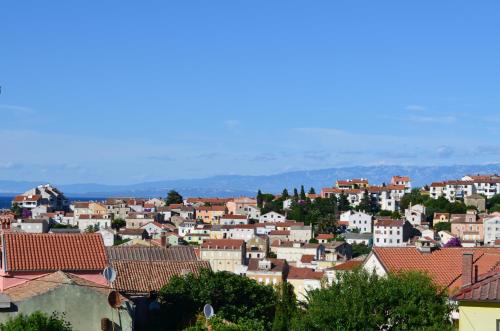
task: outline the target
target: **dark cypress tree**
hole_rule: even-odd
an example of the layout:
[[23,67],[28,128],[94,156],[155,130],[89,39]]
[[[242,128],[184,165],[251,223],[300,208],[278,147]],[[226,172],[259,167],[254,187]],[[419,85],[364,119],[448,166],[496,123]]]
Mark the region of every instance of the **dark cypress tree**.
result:
[[303,185],[301,185],[300,196],[300,200],[305,200],[306,198],[305,190]]
[[298,190],[295,188],[294,187],[294,192],[293,199],[297,201],[298,200],[299,200]]
[[309,191],[309,194],[316,194],[315,190],[312,186]]
[[282,198],[285,200],[289,198],[289,193],[287,189],[285,188],[282,192]]
[[264,207],[263,206],[263,198],[261,190],[259,188],[256,198],[257,202],[257,206],[260,208]]

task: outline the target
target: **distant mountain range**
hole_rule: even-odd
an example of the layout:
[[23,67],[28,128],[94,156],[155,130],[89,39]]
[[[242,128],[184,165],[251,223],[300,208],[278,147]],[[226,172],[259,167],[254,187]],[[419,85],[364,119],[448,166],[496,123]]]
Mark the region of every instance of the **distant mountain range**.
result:
[[[306,188],[313,187],[318,191],[323,187],[333,186],[337,179],[360,178],[368,178],[371,184],[388,183],[393,175],[407,175],[411,177],[413,186],[422,186],[435,181],[460,178],[467,174],[488,173],[500,173],[500,164],[478,165],[424,166],[406,166],[390,165],[342,167],[318,170],[288,172],[280,174],[264,176],[250,176],[238,175],[216,176],[200,179],[186,179],[157,181],[126,185],[80,184],[59,185],[52,182],[69,197],[91,197],[124,196],[147,197],[165,196],[168,190],[175,189],[185,196],[222,196],[220,197],[247,195],[254,196],[259,188],[264,192],[279,193],[284,188],[292,189],[303,184]],[[29,182],[0,180],[0,194],[6,196],[20,193],[45,182]]]

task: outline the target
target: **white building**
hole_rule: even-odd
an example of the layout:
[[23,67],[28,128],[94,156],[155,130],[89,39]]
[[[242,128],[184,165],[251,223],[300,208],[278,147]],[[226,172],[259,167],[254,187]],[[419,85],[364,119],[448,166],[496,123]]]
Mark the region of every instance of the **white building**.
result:
[[179,236],[183,237],[192,232],[192,231],[196,226],[196,222],[194,221],[185,221],[179,225]]
[[397,185],[404,186],[405,188],[405,193],[411,193],[411,189],[412,187],[410,178],[407,176],[393,176],[391,179],[391,185]]
[[284,222],[286,221],[286,217],[285,216],[273,211],[271,211],[259,217],[259,222],[262,223],[273,223]]
[[425,206],[421,204],[416,204],[418,205],[410,205],[408,209],[405,210],[405,217],[406,221],[407,221],[414,226],[421,225],[422,222],[425,221],[426,214],[426,210]]
[[107,215],[93,214],[92,215],[86,214],[81,214],[83,215],[79,215],[79,216],[76,220],[78,227],[81,231],[85,231],[89,226],[97,227],[101,229],[111,228],[111,218],[106,214]]
[[248,224],[248,216],[244,215],[225,215],[221,217],[219,221],[220,223],[220,225],[229,225]]
[[348,226],[348,229],[359,229],[361,233],[372,233],[372,216],[363,212],[359,211],[351,211],[353,210],[344,212],[340,216],[340,222],[347,222]]
[[291,241],[298,242],[302,242],[307,243],[312,237],[312,227],[310,226],[291,226],[289,232],[289,237]]
[[494,217],[485,218],[483,222],[484,226],[483,225],[484,233],[484,244],[487,245],[494,245],[496,240],[500,239],[500,216],[492,216]]
[[236,225],[234,226],[222,226],[223,231],[227,234],[225,238],[230,239],[244,240],[246,242],[250,240],[256,235],[256,231],[255,227],[247,226],[244,227]]
[[259,220],[260,216],[261,216],[261,212],[259,208],[255,206],[245,206],[241,209],[240,213],[248,216],[248,219]]
[[374,246],[389,247],[406,246],[408,240],[410,236],[411,229],[411,225],[407,222],[400,220],[382,219],[376,221],[374,227]]
[[104,244],[104,246],[109,247],[114,245],[114,233],[109,229],[102,229],[97,232],[100,233],[103,238]]

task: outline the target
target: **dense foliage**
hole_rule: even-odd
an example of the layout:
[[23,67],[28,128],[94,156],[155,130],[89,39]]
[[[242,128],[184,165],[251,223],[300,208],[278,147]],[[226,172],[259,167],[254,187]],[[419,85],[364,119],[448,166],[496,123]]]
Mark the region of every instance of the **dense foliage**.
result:
[[111,225],[112,229],[120,230],[119,229],[126,226],[126,221],[121,218],[117,218],[112,220]]
[[59,314],[53,313],[51,316],[39,311],[37,311],[29,315],[21,314],[9,319],[6,323],[0,324],[0,331],[71,331],[72,329],[70,323],[64,320],[64,316]]
[[441,231],[446,231],[450,232],[451,230],[451,223],[447,222],[439,222],[433,226],[434,230],[438,232]]
[[170,190],[167,195],[167,197],[165,201],[167,205],[184,203],[183,202],[183,198],[178,192],[174,190]]
[[265,327],[269,328],[272,323],[275,313],[276,293],[273,287],[260,284],[249,278],[226,272],[214,272],[204,269],[199,276],[191,274],[185,276],[172,278],[168,285],[162,288],[158,296],[162,307],[160,314],[169,318],[161,322],[170,329],[180,329],[193,323],[205,304],[211,304],[214,308],[216,315],[221,318],[230,322],[237,323],[243,319],[261,321]]
[[495,195],[486,201],[486,206],[490,212],[499,212],[500,210],[500,194],[497,194]]
[[296,316],[298,310],[296,298],[293,286],[288,283],[281,283],[277,288],[277,297],[274,320],[272,326],[272,331],[286,331],[290,330],[291,326],[292,319]]
[[452,326],[449,321],[449,316],[452,307],[448,303],[446,294],[435,287],[428,276],[417,273],[412,273],[393,275],[384,278],[360,270],[350,273],[345,273],[340,275],[338,280],[330,287],[309,292],[309,302],[305,312],[294,319],[292,330],[354,330],[451,330]]
[[357,243],[354,244],[352,244],[352,256],[353,258],[358,257],[362,255],[366,255],[370,253],[372,248],[362,243],[357,244]]
[[[217,316],[215,316],[208,321],[205,320],[204,316],[198,315],[196,322],[193,326],[184,329],[184,331],[265,331],[266,329],[263,324],[263,323],[257,320],[240,319],[235,323],[229,322]],[[209,330],[208,325],[211,325]]]
[[405,194],[402,198],[400,204],[401,211],[408,208],[410,204],[414,205],[419,204],[423,204],[426,208],[426,217],[429,222],[433,217],[435,212],[444,213],[448,213],[461,214],[466,213],[468,208],[463,201],[458,200],[454,202],[450,202],[444,197],[440,197],[437,199],[433,199],[428,196],[422,195],[419,189],[413,189],[410,194]]

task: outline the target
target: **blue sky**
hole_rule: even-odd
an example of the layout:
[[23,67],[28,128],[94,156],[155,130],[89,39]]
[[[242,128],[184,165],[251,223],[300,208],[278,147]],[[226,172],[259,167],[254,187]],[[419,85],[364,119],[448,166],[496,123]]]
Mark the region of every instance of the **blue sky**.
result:
[[388,164],[428,165],[433,164],[476,164],[500,161],[500,36],[499,3],[494,1],[236,1],[110,1],[10,1],[0,5],[0,179],[45,180],[60,183],[90,182],[109,183],[128,183],[164,179],[191,178],[222,174],[270,174],[293,170],[355,165]]

